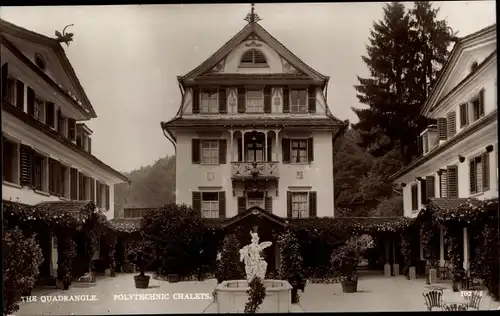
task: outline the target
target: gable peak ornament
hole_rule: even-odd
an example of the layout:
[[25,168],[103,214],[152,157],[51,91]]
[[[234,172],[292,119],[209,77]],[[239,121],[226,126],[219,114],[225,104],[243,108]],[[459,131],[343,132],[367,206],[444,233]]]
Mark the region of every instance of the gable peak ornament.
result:
[[249,23],[254,23],[259,21],[262,20],[255,11],[255,4],[253,3],[251,3],[251,12],[247,14],[246,18],[244,20],[248,22]]
[[56,40],[61,43],[65,43],[69,48],[69,43],[73,41],[73,39],[74,33],[67,33],[65,32],[68,27],[73,26],[73,24],[72,24],[65,26],[62,32],[62,34],[58,31],[56,29],[55,34],[57,38],[56,39]]

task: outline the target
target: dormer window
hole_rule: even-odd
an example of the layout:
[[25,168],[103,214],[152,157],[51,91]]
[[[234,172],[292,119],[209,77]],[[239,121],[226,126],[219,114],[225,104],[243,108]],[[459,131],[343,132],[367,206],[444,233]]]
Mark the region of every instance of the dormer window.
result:
[[267,60],[264,54],[260,50],[256,49],[250,49],[245,52],[242,56],[240,63],[240,67],[268,67]]
[[470,68],[470,69],[471,74],[473,72],[477,69],[479,65],[477,61],[476,61],[474,62],[473,62]]
[[420,149],[424,155],[431,151],[431,150],[437,146],[439,141],[438,136],[438,130],[436,125],[430,125],[421,133],[419,143]]
[[40,68],[41,70],[45,71],[46,67],[46,64],[44,59],[40,54],[36,54],[35,57],[35,62],[36,66]]

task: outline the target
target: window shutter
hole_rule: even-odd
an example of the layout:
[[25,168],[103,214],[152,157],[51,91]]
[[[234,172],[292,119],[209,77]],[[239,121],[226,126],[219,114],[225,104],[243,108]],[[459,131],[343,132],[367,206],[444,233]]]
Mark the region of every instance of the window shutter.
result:
[[485,191],[489,190],[490,186],[490,177],[489,168],[490,170],[489,163],[489,155],[488,153],[484,153],[482,157],[482,169],[483,175],[482,173],[483,187],[483,191]]
[[[18,80],[16,82],[16,105],[22,110],[24,110],[24,84],[22,81]],[[34,108],[33,111],[34,113]]]
[[220,140],[219,141],[219,164],[226,164],[227,162],[227,140],[223,139],[222,139]]
[[271,87],[267,86],[264,89],[264,113],[270,113],[272,112],[272,108],[271,91]]
[[219,194],[219,218],[226,218],[226,198],[225,191],[220,191]]
[[50,102],[46,102],[45,105],[46,117],[45,121],[47,125],[53,128],[55,127],[55,107],[54,103]]
[[32,152],[32,148],[28,146],[21,144],[20,147],[20,166],[21,170],[20,177],[20,184],[23,186],[31,186],[32,184],[32,159],[33,161]]
[[57,179],[55,159],[49,158],[49,193],[52,195],[56,195]]
[[227,98],[226,89],[224,88],[222,88],[218,90],[218,95],[219,109],[219,113],[224,114],[228,112],[227,109]]
[[267,161],[270,162],[272,161],[272,142],[270,138],[268,138],[267,145]]
[[290,111],[290,104],[289,93],[289,89],[287,88],[283,88],[283,113],[289,113]]
[[105,185],[105,192],[106,204],[105,206],[106,210],[110,210],[110,189],[109,185]]
[[477,186],[476,181],[477,177],[476,172],[477,168],[476,167],[476,163],[475,159],[471,159],[470,161],[469,159],[469,175],[470,189],[470,193],[472,194],[477,193]]
[[193,114],[197,114],[200,112],[199,101],[200,103],[199,91],[197,88],[193,88],[192,93],[193,93],[192,102],[192,112]]
[[421,204],[424,205],[427,203],[427,197],[428,199],[426,192],[427,194],[427,189],[426,180],[422,179],[420,182],[421,200]]
[[290,149],[291,151],[290,144],[290,139],[284,138],[282,140],[282,155],[283,153],[282,162],[285,163],[290,163],[291,161],[291,156]]
[[192,192],[192,206],[193,210],[194,210],[201,213],[201,192]]
[[94,202],[95,204],[95,179],[91,178],[90,179],[90,200]]
[[238,214],[245,212],[247,208],[246,207],[246,197],[242,196],[244,197],[238,197]]
[[435,196],[435,177],[433,176],[427,176],[425,180],[426,186],[426,194],[427,198],[434,198]]
[[28,85],[27,90],[27,113],[30,115],[34,116],[35,114],[35,95],[34,90],[30,87]]
[[88,142],[88,152],[91,153],[92,153],[92,140],[90,136],[87,138]]
[[447,168],[448,192],[447,196],[451,198],[458,198],[458,170],[456,165],[452,165],[454,166],[448,166]]
[[418,208],[418,189],[417,185],[412,185],[411,190],[412,206],[412,210],[417,210]]
[[57,112],[57,130],[60,134],[64,135],[64,117],[60,108],[59,108]]
[[485,91],[484,88],[480,90],[479,95],[479,117],[480,117],[484,116],[485,112],[484,105],[484,95]]
[[78,196],[77,194],[78,192],[78,173],[77,169],[73,168],[71,168],[70,171],[70,189],[71,187],[70,196],[71,200],[77,200]]
[[71,118],[68,118],[68,138],[73,141],[76,141],[76,120]]
[[287,192],[287,218],[291,218],[292,216],[292,192],[288,191]]
[[316,87],[314,86],[310,87],[309,86],[308,92],[309,98],[308,103],[308,107],[309,113],[316,113]]
[[460,126],[461,128],[467,126],[468,124],[468,105],[467,103],[463,103],[459,105],[460,119]]
[[101,191],[101,184],[100,182],[96,180],[96,205],[97,207],[101,207],[101,202],[102,198]]
[[242,140],[240,137],[237,142],[238,150],[238,161],[241,162],[243,161],[242,152]]
[[448,137],[453,137],[456,133],[456,113],[457,112],[453,111],[449,113],[448,114],[447,120],[448,125],[448,129],[447,131]]
[[448,135],[447,134],[447,119],[445,118],[438,118],[437,120],[439,140],[447,140]]
[[8,73],[8,63],[5,63],[1,68],[1,83],[2,95],[2,99],[5,100],[7,99],[8,91],[7,92],[8,87],[7,83]]
[[238,90],[238,113],[245,113],[246,111],[246,102],[245,89],[244,87],[240,87],[236,90]]
[[417,148],[418,156],[421,156],[423,153],[423,140],[422,136],[417,136]]
[[200,153],[201,148],[201,143],[200,139],[192,139],[192,163],[195,164],[200,164],[201,160]]
[[314,153],[313,138],[311,137],[312,138],[308,138],[307,143],[308,157],[308,161],[310,164],[313,160],[314,162]]
[[311,191],[310,193],[309,191],[309,217],[317,217],[317,194],[315,191]]
[[84,175],[80,172],[78,172],[78,199],[80,200],[84,200]]
[[272,197],[265,197],[265,211],[270,212],[268,213],[272,213],[273,200]]

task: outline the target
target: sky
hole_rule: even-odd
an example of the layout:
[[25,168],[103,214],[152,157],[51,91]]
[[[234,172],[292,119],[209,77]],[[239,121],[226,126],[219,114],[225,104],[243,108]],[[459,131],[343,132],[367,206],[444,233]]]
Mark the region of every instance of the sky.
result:
[[[180,105],[181,95],[176,78],[189,72],[209,57],[247,24],[244,19],[251,6],[247,4],[191,4],[183,5],[91,6],[1,7],[0,18],[46,36],[54,37],[55,30],[61,31],[67,24],[75,24],[66,31],[74,33],[74,40],[65,51],[99,117],[86,123],[93,131],[93,154],[122,173],[154,163],[159,158],[174,154],[174,147],[163,135],[160,123],[174,117]],[[330,78],[328,90],[328,105],[336,117],[355,123],[358,119],[350,107],[364,107],[358,103],[354,86],[358,76],[368,76],[368,71],[361,58],[365,53],[372,22],[382,19],[383,2],[357,3],[257,4],[256,11],[262,19],[259,23],[285,46],[310,66]],[[450,26],[462,37],[496,22],[495,1],[447,1],[435,3],[441,8],[439,18],[446,18]]]

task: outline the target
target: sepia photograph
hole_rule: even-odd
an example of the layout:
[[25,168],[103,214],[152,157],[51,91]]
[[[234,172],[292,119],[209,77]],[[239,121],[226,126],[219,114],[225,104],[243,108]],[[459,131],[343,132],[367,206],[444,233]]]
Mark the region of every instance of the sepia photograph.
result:
[[490,1],[464,1],[169,4],[128,5],[4,6],[0,9],[2,165],[2,226],[3,316],[258,313],[483,311],[500,309],[500,223],[498,163],[496,2]]

